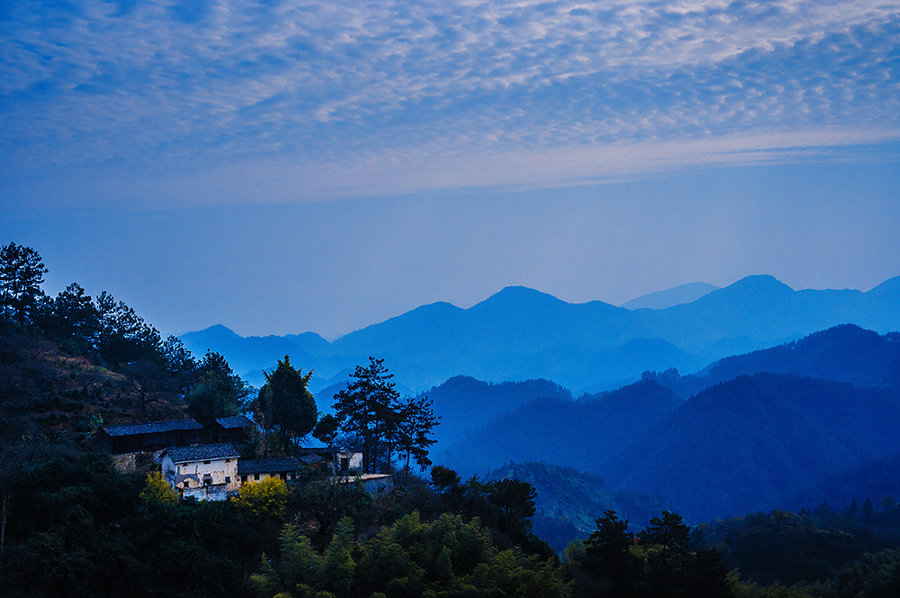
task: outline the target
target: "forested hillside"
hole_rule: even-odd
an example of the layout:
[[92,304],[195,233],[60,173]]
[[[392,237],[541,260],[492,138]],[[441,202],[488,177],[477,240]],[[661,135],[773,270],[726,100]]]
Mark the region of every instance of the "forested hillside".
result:
[[[306,375],[279,357],[257,397],[217,352],[196,360],[176,338],[165,339],[126,304],[103,292],[94,299],[75,283],[53,298],[40,289],[44,268],[36,252],[13,244],[3,248],[0,286],[0,583],[9,596],[181,596],[336,597],[374,596],[751,597],[786,593],[774,580],[803,582],[790,590],[793,596],[892,596],[900,581],[896,566],[900,534],[897,515],[900,401],[894,382],[896,338],[845,327],[736,363],[773,363],[822,371],[846,343],[858,357],[834,372],[868,387],[785,374],[758,373],[713,385],[684,401],[670,388],[651,379],[574,401],[567,390],[545,379],[495,385],[459,376],[421,396],[401,398],[381,360],[372,358],[335,397],[334,414],[317,419]],[[121,473],[92,440],[100,425],[192,416],[202,421],[242,411],[258,419],[263,450],[288,455],[313,432],[322,442],[360,443],[366,463],[394,474],[392,489],[374,494],[309,470],[287,483],[279,478],[249,484],[225,503],[182,501],[157,472]],[[429,456],[434,403],[448,416],[448,450]],[[786,509],[696,527],[692,537],[689,523],[757,510]],[[355,404],[373,410],[375,427],[358,427]],[[381,403],[360,403],[371,386]]]
[[671,390],[650,381],[642,381],[615,391],[598,395],[591,400],[570,401],[548,398],[537,399],[490,422],[487,426],[470,434],[455,444],[438,451],[438,458],[467,473],[482,473],[511,461],[541,461],[602,474],[613,454],[651,427],[659,423],[682,402]]
[[740,355],[726,357],[711,364],[695,374],[681,376],[673,370],[661,372],[645,372],[644,378],[654,380],[670,388],[685,398],[713,385],[731,380],[742,375],[750,375],[762,372],[797,375],[846,382],[862,387],[887,387],[900,388],[900,333],[881,334],[850,324],[845,324],[815,333],[793,342]]
[[662,423],[648,429],[646,436],[618,453],[604,473],[612,486],[665,495],[671,505],[696,521],[779,507],[805,487],[811,493],[803,497],[805,505],[821,502],[816,487],[822,477],[855,467],[865,462],[900,453],[900,397],[896,391],[880,389],[862,389],[843,383],[773,374],[758,374],[711,387],[686,401]]

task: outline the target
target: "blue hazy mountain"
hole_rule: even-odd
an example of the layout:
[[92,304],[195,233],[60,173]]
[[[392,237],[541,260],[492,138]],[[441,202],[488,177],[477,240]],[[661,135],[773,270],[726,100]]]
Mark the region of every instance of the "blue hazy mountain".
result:
[[827,476],[900,453],[900,394],[894,389],[860,388],[844,383],[760,372],[708,388],[681,405],[670,416],[627,447],[617,452],[600,473],[612,487],[665,496],[672,508],[697,521],[762,510],[796,507],[797,503],[814,506],[822,502],[821,482]]
[[[615,391],[580,397],[578,401],[543,399],[531,401],[501,416],[452,445],[439,447],[434,459],[467,474],[483,474],[508,462],[535,461],[576,468],[604,478],[611,489],[665,496],[668,505],[696,521],[762,509],[816,506],[825,498],[843,500],[852,492],[879,492],[887,488],[900,493],[900,480],[878,482],[878,471],[890,471],[900,451],[900,334],[882,335],[850,325],[840,325],[767,350],[721,359],[695,376],[681,377],[666,371]],[[685,401],[674,393],[698,386],[700,391]]]
[[460,373],[490,382],[547,378],[575,391],[609,389],[639,378],[643,371],[671,368],[691,372],[723,356],[764,348],[842,323],[853,323],[882,333],[900,329],[900,277],[894,278],[865,293],[855,290],[794,290],[770,276],[751,276],[692,301],[660,309],[626,309],[598,301],[573,304],[525,287],[509,287],[466,310],[444,302],[427,305],[329,342],[314,334],[243,338],[220,326],[182,336],[188,348],[201,355],[207,348],[223,353],[239,374],[273,368],[276,359],[287,354],[304,370],[315,369],[317,389],[371,355],[383,357],[391,371],[409,388],[424,390]]
[[722,358],[693,375],[681,376],[671,370],[645,373],[644,378],[653,380],[672,389],[681,396],[686,398],[716,384],[730,380],[742,375],[750,375],[761,372],[789,374],[846,382],[862,387],[900,387],[900,333],[889,333],[885,335],[850,324],[843,324],[807,336],[796,341],[739,355]]
[[545,380],[529,380],[522,382],[507,382],[495,384],[477,380],[471,377],[456,376],[422,394],[432,399],[435,414],[441,417],[440,425],[435,429],[435,438],[440,446],[446,446],[460,439],[467,433],[481,428],[497,417],[539,398],[564,402],[572,402],[572,397],[569,391],[552,382]]
[[721,287],[701,282],[696,282],[677,286],[672,288],[643,295],[625,303],[620,306],[630,310],[645,308],[650,309],[663,309],[681,304],[692,302]]
[[539,398],[499,417],[452,445],[438,448],[434,460],[452,467],[466,475],[481,474],[512,461],[540,461],[601,474],[607,469],[609,457],[652,427],[664,421],[682,402],[671,390],[649,380],[644,380],[617,390],[597,395],[588,400],[573,401],[550,398]]

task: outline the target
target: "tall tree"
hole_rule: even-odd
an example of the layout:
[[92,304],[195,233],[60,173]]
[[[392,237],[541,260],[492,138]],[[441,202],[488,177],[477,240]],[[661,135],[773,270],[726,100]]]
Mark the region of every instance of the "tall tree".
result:
[[398,403],[395,409],[394,439],[398,452],[405,457],[404,471],[407,481],[409,477],[411,456],[415,461],[421,469],[430,466],[431,462],[428,456],[428,448],[436,442],[432,437],[434,427],[439,424],[440,416],[436,416],[433,411],[433,402],[426,396],[419,398],[408,398]]
[[675,554],[679,555],[688,552],[690,537],[690,528],[684,524],[680,515],[664,510],[661,518],[655,517],[651,518],[648,527],[641,532],[640,536],[642,545],[658,545],[661,550],[662,563],[666,563],[668,555]]
[[603,517],[596,519],[597,528],[584,543],[585,555],[583,570],[591,579],[583,581],[598,595],[626,596],[633,594],[633,587],[639,576],[641,567],[639,559],[630,552],[634,537],[628,530],[628,521],[620,519],[613,510],[606,510]]
[[333,446],[336,439],[339,425],[337,420],[332,414],[324,414],[319,419],[313,432],[313,436],[330,448]]
[[314,429],[317,419],[317,410],[314,398],[307,388],[312,372],[303,375],[301,368],[295,369],[290,363],[288,355],[283,360],[279,360],[276,368],[272,373],[264,372],[267,381],[265,385],[270,393],[272,425],[280,431],[284,448],[288,450],[295,440],[307,435]]
[[[346,388],[334,395],[334,406],[335,414],[343,430],[351,434],[357,435],[362,441],[363,467],[364,472],[376,472],[378,468],[379,453],[386,448],[387,439],[391,437],[395,414],[393,408],[400,396],[391,380],[393,376],[383,364],[384,359],[369,358],[369,365],[365,367],[357,365]],[[390,464],[386,461],[385,468],[389,469]]]
[[162,340],[159,332],[152,326],[148,324],[130,307],[121,301],[117,302],[112,295],[104,291],[97,298],[96,303],[100,318],[100,329],[98,337],[97,350],[102,360],[110,366],[117,367],[143,360],[163,362],[164,360],[162,353]]
[[42,303],[38,323],[45,333],[60,342],[66,349],[85,354],[94,353],[100,329],[100,314],[92,299],[78,283],[71,283],[54,298]]
[[48,271],[37,251],[32,248],[16,244],[12,242],[0,248],[0,317],[22,324],[27,323],[42,294],[41,285],[44,281],[43,276]]
[[234,373],[225,359],[221,354],[214,352],[208,352],[198,367],[196,380],[188,392],[186,397],[191,414],[201,422],[209,422],[216,418],[234,415],[240,413],[243,401],[249,393],[247,386],[241,378]]

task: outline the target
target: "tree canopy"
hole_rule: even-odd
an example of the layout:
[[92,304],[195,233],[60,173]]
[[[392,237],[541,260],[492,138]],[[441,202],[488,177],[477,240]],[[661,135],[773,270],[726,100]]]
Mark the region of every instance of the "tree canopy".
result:
[[11,242],[0,249],[0,318],[7,319],[22,324],[28,323],[43,293],[41,286],[44,274],[48,272],[38,252],[32,248]]
[[266,383],[260,390],[253,406],[257,419],[267,434],[269,430],[278,430],[284,450],[290,450],[297,440],[313,431],[317,421],[317,410],[314,397],[307,388],[312,372],[304,375],[301,369],[292,367],[289,356],[285,356],[284,360],[279,360],[276,369],[271,372],[264,372]]
[[384,365],[384,360],[369,357],[369,365],[365,367],[357,365],[346,387],[335,394],[333,408],[341,429],[349,435],[358,437],[362,442],[363,468],[366,472],[390,471],[395,450],[405,460],[405,469],[408,478],[410,460],[414,460],[422,468],[429,466],[428,449],[435,442],[432,436],[434,427],[439,423],[440,417],[434,415],[431,401],[426,397],[401,399],[392,380],[393,376]]

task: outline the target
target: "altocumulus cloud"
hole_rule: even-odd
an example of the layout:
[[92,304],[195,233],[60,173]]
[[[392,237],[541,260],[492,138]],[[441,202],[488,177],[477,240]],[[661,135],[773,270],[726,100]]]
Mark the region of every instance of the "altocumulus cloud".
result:
[[[50,173],[89,180],[93,190],[120,191],[122,180],[169,178],[169,189],[191,179],[196,202],[207,194],[262,192],[269,200],[470,185],[556,185],[681,164],[770,159],[829,148],[895,141],[900,135],[900,2],[791,0],[764,2],[670,1],[546,2],[339,0],[317,1],[13,2],[0,8],[0,163],[11,197]],[[233,181],[215,187],[229,176],[249,181],[243,189]]]

